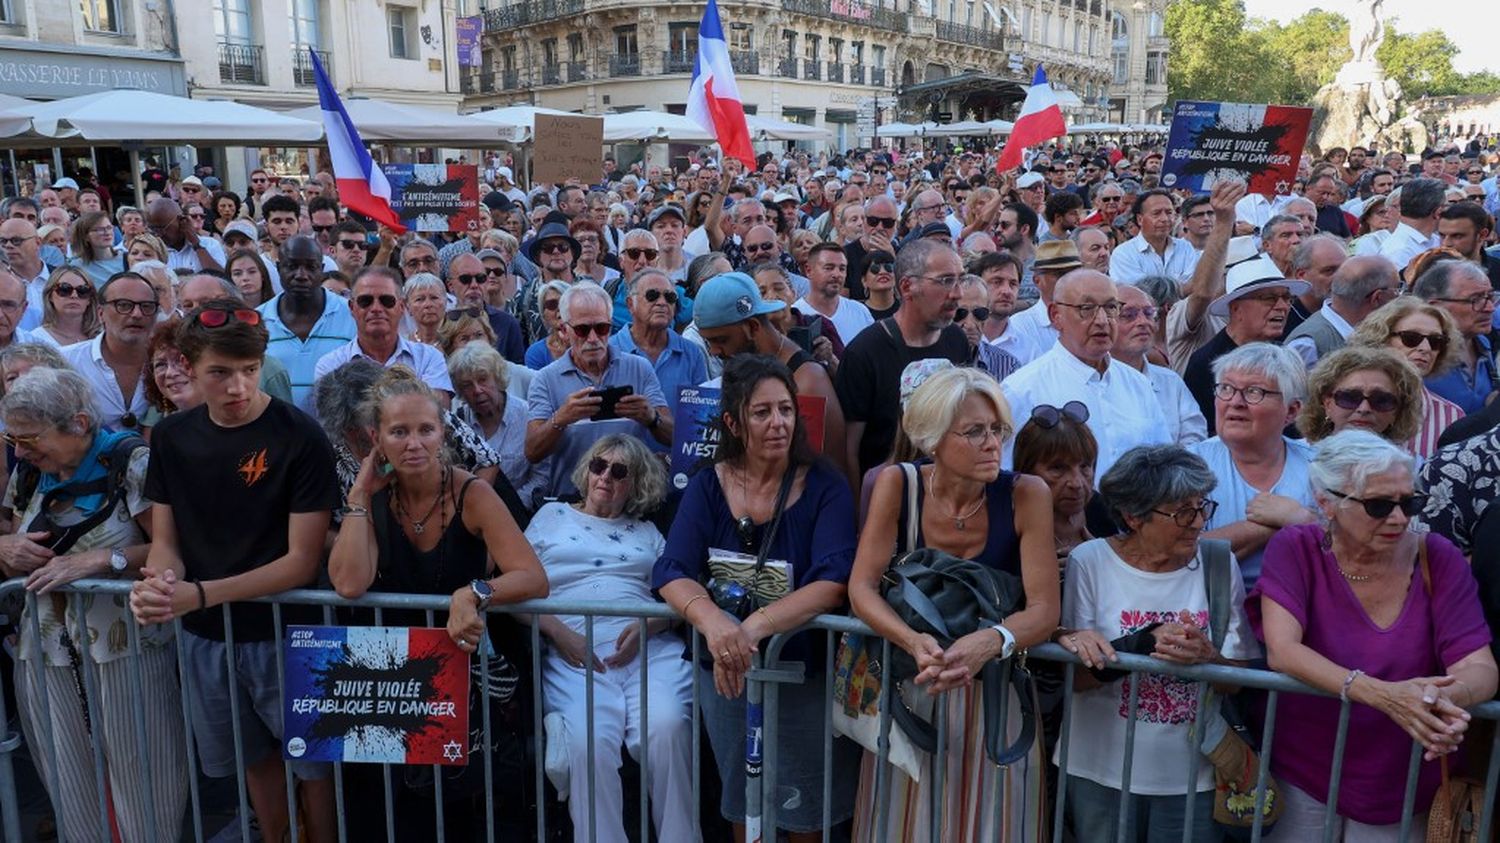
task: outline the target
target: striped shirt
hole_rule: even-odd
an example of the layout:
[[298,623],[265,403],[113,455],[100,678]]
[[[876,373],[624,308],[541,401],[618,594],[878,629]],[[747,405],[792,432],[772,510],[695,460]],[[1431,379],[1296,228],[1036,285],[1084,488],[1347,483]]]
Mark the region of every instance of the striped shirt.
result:
[[313,413],[313,387],[317,363],[324,355],[355,340],[357,329],[349,305],[343,298],[324,292],[324,310],[304,341],[289,329],[279,316],[278,307],[282,293],[257,308],[270,335],[267,354],[276,358],[285,366],[291,381],[293,403],[305,411]]
[[1453,402],[1435,394],[1424,387],[1422,395],[1421,424],[1417,432],[1407,444],[1408,450],[1420,460],[1424,461],[1430,458],[1436,453],[1440,436],[1447,427],[1465,415],[1463,409]]

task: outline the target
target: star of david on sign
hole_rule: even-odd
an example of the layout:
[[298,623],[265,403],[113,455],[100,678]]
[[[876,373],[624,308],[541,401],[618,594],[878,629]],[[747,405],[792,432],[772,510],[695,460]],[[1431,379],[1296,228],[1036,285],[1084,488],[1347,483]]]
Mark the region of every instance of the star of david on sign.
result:
[[1290,188],[1290,184],[1286,180],[1281,180],[1276,183],[1276,190],[1278,194],[1284,194],[1288,192]]
[[457,762],[462,759],[462,749],[459,743],[455,741],[449,741],[444,745],[443,750],[445,760]]

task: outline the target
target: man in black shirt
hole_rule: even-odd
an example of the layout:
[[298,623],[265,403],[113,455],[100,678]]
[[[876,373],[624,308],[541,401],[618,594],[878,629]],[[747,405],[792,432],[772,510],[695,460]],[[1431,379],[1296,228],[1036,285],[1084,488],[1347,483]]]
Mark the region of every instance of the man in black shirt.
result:
[[[132,589],[131,608],[142,625],[182,618],[184,653],[194,681],[185,689],[203,770],[209,776],[224,777],[236,773],[235,731],[241,736],[247,790],[265,840],[281,840],[289,825],[281,755],[282,725],[274,627],[270,607],[242,602],[311,584],[316,576],[331,515],[340,500],[331,445],[310,416],[259,389],[258,382],[268,336],[258,313],[230,300],[215,300],[189,316],[177,332],[177,342],[206,401],[200,407],[168,416],[155,428],[145,493],[153,502],[153,544],[140,580]],[[328,765],[292,762],[292,770],[302,782],[302,803],[309,840],[331,840],[335,837],[334,795]],[[226,662],[235,659],[236,682],[230,687]],[[238,697],[238,723],[231,722],[231,697]],[[222,611],[219,604],[232,604],[227,625]],[[224,642],[232,628],[233,648]]]
[[964,271],[958,254],[950,246],[935,240],[917,240],[902,248],[896,262],[897,283],[902,305],[894,315],[861,331],[847,347],[837,372],[836,389],[845,415],[847,458],[852,489],[859,490],[864,472],[888,459],[900,419],[899,383],[904,367],[915,360],[944,357],[957,365],[965,365],[969,356],[968,342],[961,328],[953,324],[959,301],[958,283]]

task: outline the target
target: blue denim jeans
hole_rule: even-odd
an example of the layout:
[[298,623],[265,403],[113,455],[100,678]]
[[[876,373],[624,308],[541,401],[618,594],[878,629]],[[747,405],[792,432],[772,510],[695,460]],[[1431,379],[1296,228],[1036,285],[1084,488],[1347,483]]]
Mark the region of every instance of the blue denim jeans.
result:
[[[1066,798],[1075,836],[1078,841],[1112,841],[1117,840],[1120,804],[1120,791],[1080,777],[1069,775],[1067,785]],[[1128,803],[1125,840],[1141,843],[1174,843],[1182,840],[1186,811],[1185,795],[1158,796],[1132,795]],[[1196,793],[1191,840],[1208,842],[1215,839],[1213,821],[1213,790]]]

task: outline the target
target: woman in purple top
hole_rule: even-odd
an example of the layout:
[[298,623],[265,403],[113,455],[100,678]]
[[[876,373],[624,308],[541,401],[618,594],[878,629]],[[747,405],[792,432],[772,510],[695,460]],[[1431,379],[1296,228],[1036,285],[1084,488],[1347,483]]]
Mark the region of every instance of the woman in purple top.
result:
[[[1418,785],[1413,832],[1419,840],[1441,774],[1436,759],[1458,749],[1470,720],[1463,708],[1490,699],[1496,691],[1496,668],[1473,577],[1465,559],[1445,537],[1411,532],[1410,515],[1420,510],[1423,496],[1414,494],[1412,456],[1367,430],[1337,433],[1321,442],[1309,472],[1323,523],[1284,528],[1267,546],[1262,574],[1247,601],[1252,623],[1266,646],[1270,667],[1352,703],[1338,804],[1336,840],[1395,840],[1402,812],[1401,792],[1414,739],[1426,749]],[[1272,770],[1282,783],[1286,809],[1272,839],[1305,840],[1321,837],[1341,699],[1288,694],[1281,699],[1272,752]],[[1418,548],[1425,541],[1432,590],[1424,584]]]

